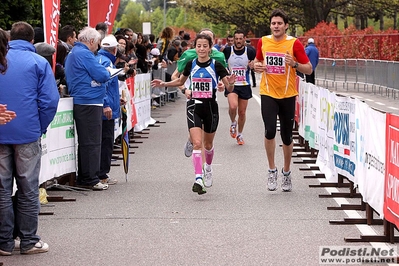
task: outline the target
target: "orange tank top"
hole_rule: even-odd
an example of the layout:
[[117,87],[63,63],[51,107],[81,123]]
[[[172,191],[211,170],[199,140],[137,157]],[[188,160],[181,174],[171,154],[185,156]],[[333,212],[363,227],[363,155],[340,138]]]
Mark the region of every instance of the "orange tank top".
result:
[[264,63],[267,67],[267,73],[263,71],[260,86],[260,94],[269,96],[278,99],[289,98],[298,95],[295,84],[296,80],[296,70],[285,63],[285,55],[287,52],[293,56],[293,48],[296,38],[287,35],[286,39],[276,42],[271,35],[262,37],[262,51],[264,59]]

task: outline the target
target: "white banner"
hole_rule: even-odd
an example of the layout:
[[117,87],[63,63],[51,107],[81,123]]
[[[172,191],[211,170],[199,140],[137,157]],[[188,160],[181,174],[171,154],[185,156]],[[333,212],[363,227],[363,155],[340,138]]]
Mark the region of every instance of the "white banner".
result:
[[310,131],[311,125],[312,127],[311,114],[311,110],[310,105],[311,107],[313,98],[312,96],[312,90],[310,86],[306,83],[302,81],[301,82],[301,83],[305,83],[305,93],[304,98],[305,96],[304,103],[304,120],[303,118],[304,126],[304,138],[307,142],[309,139]]
[[304,89],[304,94],[303,101],[304,99],[303,108],[303,119],[304,127],[303,125],[304,139],[308,142],[310,147],[315,149],[319,149],[318,136],[318,131],[317,133],[318,128],[317,121],[319,121],[319,113],[317,112],[319,104],[319,88],[312,84],[304,82],[305,81],[300,80],[300,90]]
[[311,101],[309,101],[309,115],[310,120],[308,121],[309,123],[308,141],[310,147],[318,150],[319,148],[318,131],[318,121],[320,121],[320,112],[318,112],[320,104],[319,97],[320,88],[310,83],[306,83],[310,88],[310,96]]
[[367,181],[364,175],[365,175],[367,166],[365,164],[365,155],[366,135],[370,125],[368,119],[364,119],[367,117],[368,113],[369,106],[365,103],[357,99],[356,100],[356,134],[355,132],[356,140],[356,162],[357,162],[355,171],[355,175],[357,180],[359,194],[360,193],[365,197],[365,186],[366,186],[365,182]]
[[298,97],[299,97],[298,101],[300,110],[299,111],[299,119],[298,117],[299,123],[298,128],[298,132],[301,137],[305,138],[305,131],[307,115],[307,100],[309,91],[309,87],[306,82],[305,82],[300,79],[299,80],[299,90],[298,88],[299,93]]
[[334,163],[338,173],[346,177],[357,185],[354,177],[354,173],[356,165],[355,142],[355,100],[348,97],[336,95],[335,101],[334,122],[334,135],[335,139],[333,147],[334,151]]
[[[336,182],[339,173],[354,183],[365,201],[383,218],[384,214],[384,191],[386,164],[386,126],[387,114],[375,110],[359,100],[344,96],[339,96],[329,90],[300,82],[299,91],[301,124],[299,126],[299,131],[306,140],[312,145],[312,137],[316,146],[318,142],[318,155],[316,163],[325,175],[327,181]],[[320,105],[314,105],[316,97]],[[313,129],[316,122],[317,129]],[[311,136],[315,131],[315,137]]]
[[327,180],[331,182],[338,182],[338,177],[334,163],[334,153],[332,148],[334,144],[334,121],[335,99],[335,94],[326,89],[320,88],[319,93],[320,104],[317,111],[320,115],[318,122],[319,146],[319,150],[316,162],[316,165],[319,166],[321,172],[323,172]]
[[61,98],[58,105],[57,112],[53,120],[49,126],[45,135],[43,135],[41,140],[42,148],[41,169],[39,179],[39,184],[56,177],[75,172],[75,135],[74,130],[73,107],[73,98]]
[[386,114],[378,111],[374,110],[357,99],[356,106],[356,157],[357,161],[356,165],[355,176],[358,183],[359,191],[363,197],[363,201],[368,203],[375,211],[379,213],[381,218],[383,218],[384,191],[385,173],[385,164],[386,150],[385,143],[386,121]]
[[145,74],[140,74],[135,76],[134,89],[135,90],[134,97],[134,101],[137,117],[137,123],[134,127],[134,132],[139,132],[146,128],[151,124],[155,124],[156,121],[151,117],[151,86],[150,84],[151,80],[151,76],[150,72]]

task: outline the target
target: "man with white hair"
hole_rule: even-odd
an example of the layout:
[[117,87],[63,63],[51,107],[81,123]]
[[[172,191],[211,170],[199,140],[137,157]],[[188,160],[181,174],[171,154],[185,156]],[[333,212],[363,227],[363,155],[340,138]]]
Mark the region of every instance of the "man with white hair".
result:
[[78,137],[78,166],[77,185],[90,188],[94,190],[104,190],[108,189],[108,184],[101,183],[99,179],[101,148],[102,118],[103,110],[103,104],[106,91],[105,83],[110,79],[110,73],[104,66],[99,63],[94,54],[98,47],[101,37],[100,33],[92,27],[86,27],[78,34],[78,41],[73,48],[67,57],[65,63],[65,74],[69,93],[73,100],[74,105],[73,111]]
[[[106,83],[106,93],[103,102],[102,129],[101,154],[100,169],[98,176],[101,182],[104,184],[112,185],[117,183],[116,179],[112,178],[107,175],[110,171],[114,142],[114,127],[116,118],[120,117],[120,102],[118,76],[115,76]],[[113,35],[106,35],[101,42],[101,47],[96,57],[99,63],[103,65],[106,68],[115,68],[115,65],[117,49],[119,43]],[[126,73],[129,69],[128,64],[125,64],[126,68]]]

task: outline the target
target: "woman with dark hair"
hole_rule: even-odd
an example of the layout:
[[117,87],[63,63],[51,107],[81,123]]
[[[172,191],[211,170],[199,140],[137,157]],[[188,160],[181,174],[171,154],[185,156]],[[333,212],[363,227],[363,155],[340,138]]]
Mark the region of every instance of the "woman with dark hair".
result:
[[[228,76],[228,72],[224,66],[219,62],[209,57],[213,46],[211,37],[204,34],[198,34],[195,40],[194,44],[198,57],[188,62],[179,78],[169,82],[165,82],[156,78],[150,83],[154,87],[174,87],[183,85],[190,77],[190,85],[188,89],[184,89],[183,92],[189,101],[187,105],[187,121],[191,139],[194,147],[193,148],[192,160],[195,174],[195,182],[191,190],[200,195],[206,193],[205,187],[212,187],[212,175],[204,175],[205,171],[211,172],[214,150],[213,142],[218,125],[219,119],[219,113],[216,93],[218,89],[218,81],[221,80],[229,91],[233,90],[235,79],[235,75]],[[201,153],[202,146],[205,150],[205,163],[203,166],[203,161]],[[220,87],[219,91],[224,91],[224,87]]]
[[128,40],[122,35],[115,35],[115,37],[117,41],[119,44],[117,48],[118,49],[117,52],[116,57],[118,58],[116,62],[116,64],[122,61],[128,62],[130,58],[126,55],[127,47]]
[[119,44],[117,50],[116,58],[115,64],[116,68],[124,68],[128,63],[129,67],[129,70],[124,74],[126,75],[119,75],[118,78],[119,80],[123,81],[130,76],[135,75],[135,65],[137,62],[137,60],[131,59],[130,58],[126,53],[126,52],[129,48],[127,47],[133,47],[133,44],[126,39],[123,35],[116,35],[115,37]]

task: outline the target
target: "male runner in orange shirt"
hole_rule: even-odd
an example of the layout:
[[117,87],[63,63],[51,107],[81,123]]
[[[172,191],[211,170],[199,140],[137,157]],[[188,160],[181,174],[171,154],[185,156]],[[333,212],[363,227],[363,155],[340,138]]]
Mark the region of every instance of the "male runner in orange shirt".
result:
[[296,81],[296,70],[305,74],[311,74],[312,70],[312,66],[306,54],[303,46],[299,40],[286,34],[288,27],[288,17],[284,11],[277,9],[272,12],[270,19],[270,26],[272,34],[261,38],[258,43],[254,69],[257,72],[262,74],[260,86],[261,106],[262,116],[265,128],[265,138],[264,143],[269,166],[268,190],[273,191],[277,189],[277,178],[278,172],[275,163],[275,155],[276,143],[275,139],[277,120],[277,114],[280,121],[280,129],[283,146],[284,163],[282,171],[283,177],[281,186],[282,190],[287,192],[292,190],[291,174],[290,167],[293,148],[292,133],[295,110],[295,101],[297,94],[295,83]]

